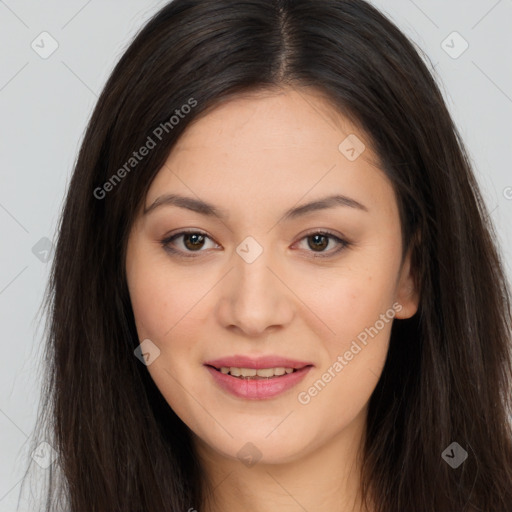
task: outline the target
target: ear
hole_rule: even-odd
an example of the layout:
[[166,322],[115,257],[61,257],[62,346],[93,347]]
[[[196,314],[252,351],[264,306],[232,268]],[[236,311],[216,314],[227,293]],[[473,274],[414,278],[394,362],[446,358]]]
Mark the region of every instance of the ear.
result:
[[416,245],[417,238],[413,237],[412,243],[411,243],[403,262],[397,285],[395,296],[395,300],[402,306],[401,310],[396,312],[395,317],[399,319],[406,319],[411,317],[418,311],[420,292],[417,287],[415,276],[415,269],[411,266],[412,253]]

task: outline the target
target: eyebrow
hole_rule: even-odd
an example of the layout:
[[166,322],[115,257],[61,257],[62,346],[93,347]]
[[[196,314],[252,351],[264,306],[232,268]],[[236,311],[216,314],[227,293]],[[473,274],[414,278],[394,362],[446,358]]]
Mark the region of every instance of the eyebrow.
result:
[[[222,219],[227,218],[227,211],[216,207],[211,204],[201,200],[177,194],[165,194],[160,196],[148,207],[144,209],[143,214],[146,215],[157,208],[163,206],[174,206],[190,210],[203,215],[215,217]],[[283,220],[292,219],[317,211],[342,206],[358,209],[367,212],[369,211],[367,207],[361,203],[353,199],[343,195],[338,194],[328,196],[288,210],[283,215]]]

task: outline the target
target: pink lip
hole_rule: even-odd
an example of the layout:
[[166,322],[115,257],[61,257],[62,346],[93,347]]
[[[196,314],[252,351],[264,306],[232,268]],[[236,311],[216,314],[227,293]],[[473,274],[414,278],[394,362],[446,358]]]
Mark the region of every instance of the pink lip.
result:
[[[223,389],[240,398],[251,399],[267,399],[272,398],[290,389],[298,384],[314,366],[310,363],[295,361],[288,359],[272,356],[268,356],[255,359],[242,356],[233,356],[230,357],[207,362],[205,366],[212,376],[215,382]],[[280,376],[277,376],[266,379],[248,379],[236,377],[221,373],[217,368],[221,367],[266,368],[284,367],[297,369],[294,372]]]

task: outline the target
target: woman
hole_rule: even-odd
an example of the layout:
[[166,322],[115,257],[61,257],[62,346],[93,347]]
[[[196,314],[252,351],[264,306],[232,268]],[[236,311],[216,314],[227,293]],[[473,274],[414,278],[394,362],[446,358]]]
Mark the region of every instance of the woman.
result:
[[57,476],[49,471],[47,510],[92,511],[236,511],[287,510],[396,512],[507,511],[512,503],[510,296],[492,228],[463,145],[436,84],[411,42],[389,21],[364,0],[280,0],[225,1],[174,0],[153,17],[140,32],[116,66],[101,95],[84,138],[63,211],[49,291],[48,372],[39,434],[59,453]]

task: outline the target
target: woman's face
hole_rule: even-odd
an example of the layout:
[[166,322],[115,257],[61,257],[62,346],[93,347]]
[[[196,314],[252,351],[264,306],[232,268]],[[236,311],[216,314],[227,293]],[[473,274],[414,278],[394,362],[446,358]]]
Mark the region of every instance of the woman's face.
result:
[[336,123],[332,108],[313,91],[285,89],[280,93],[256,94],[224,103],[188,127],[150,187],[145,203],[146,213],[140,212],[130,235],[126,263],[128,284],[142,350],[148,354],[147,369],[170,406],[210,452],[232,458],[250,457],[273,463],[295,461],[365,422],[367,403],[379,379],[386,358],[392,320],[410,317],[417,311],[417,297],[409,267],[409,253],[401,266],[401,233],[398,209],[393,190],[384,173],[369,161],[375,158],[364,135],[339,114]]

